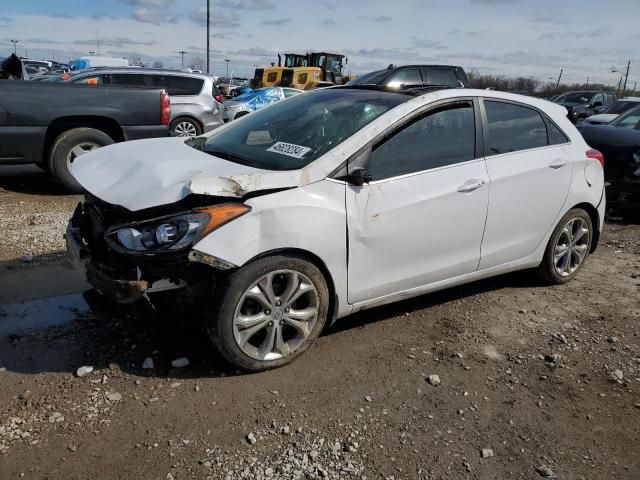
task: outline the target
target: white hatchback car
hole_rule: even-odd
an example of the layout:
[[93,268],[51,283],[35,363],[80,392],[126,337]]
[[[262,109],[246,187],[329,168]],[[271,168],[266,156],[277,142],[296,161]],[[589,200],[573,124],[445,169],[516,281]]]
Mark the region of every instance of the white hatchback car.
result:
[[598,243],[605,212],[603,156],[589,147],[566,117],[566,109],[546,101],[494,91],[460,89],[391,91],[367,85],[316,90],[275,104],[199,138],[187,140],[177,138],[146,140],[118,144],[87,154],[74,163],[73,173],[88,193],[67,227],[68,249],[85,264],[89,282],[106,297],[127,304],[146,296],[157,305],[169,297],[171,304],[201,306],[213,344],[232,364],[247,370],[262,370],[286,364],[309,349],[326,324],[353,312],[515,270],[534,268],[550,283],[564,283],[574,278]]

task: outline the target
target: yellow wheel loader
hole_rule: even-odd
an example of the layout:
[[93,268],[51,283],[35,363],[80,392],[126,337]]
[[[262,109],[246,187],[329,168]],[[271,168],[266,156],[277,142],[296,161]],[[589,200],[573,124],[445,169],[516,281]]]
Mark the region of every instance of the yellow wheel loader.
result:
[[282,65],[282,58],[280,54],[278,54],[278,63],[277,67],[274,62],[268,67],[257,68],[254,73],[254,77],[251,83],[253,89],[280,85],[282,79],[282,75],[285,70],[296,68],[304,68],[308,66],[309,58],[308,54],[304,53],[285,53],[285,58],[284,65]]

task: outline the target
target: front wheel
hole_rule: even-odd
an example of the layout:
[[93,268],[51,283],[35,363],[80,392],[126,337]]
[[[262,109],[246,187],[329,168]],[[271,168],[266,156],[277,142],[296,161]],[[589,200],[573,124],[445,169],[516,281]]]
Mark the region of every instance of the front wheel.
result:
[[329,295],[326,280],[318,268],[300,257],[274,256],[259,259],[241,268],[229,277],[225,288],[218,296],[218,300],[208,314],[207,325],[211,339],[218,350],[231,364],[248,371],[261,371],[278,367],[289,363],[302,354],[315,342],[323,328],[328,314]]
[[588,213],[582,209],[572,209],[564,215],[556,227],[548,243],[543,260],[538,269],[540,276],[550,284],[563,284],[572,280],[582,268],[590,251],[593,237],[593,227],[591,219]]

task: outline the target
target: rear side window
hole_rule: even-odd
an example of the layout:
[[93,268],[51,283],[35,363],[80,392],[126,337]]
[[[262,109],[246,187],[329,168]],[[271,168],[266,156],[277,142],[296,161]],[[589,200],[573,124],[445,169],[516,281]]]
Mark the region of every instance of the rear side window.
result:
[[541,115],[536,110],[522,106],[508,103],[492,101],[484,101],[488,125],[488,143],[486,147],[487,155],[501,154],[542,147],[548,145],[547,132],[546,126]]
[[458,85],[458,79],[454,70],[450,69],[427,69],[422,71],[424,76],[426,73],[426,80],[427,84],[432,85]]
[[153,87],[156,86],[154,77],[151,75],[133,73],[131,74],[105,74],[105,83],[113,85],[128,86]]
[[374,180],[379,180],[469,161],[475,158],[475,122],[474,111],[471,101],[452,105],[425,114],[374,147],[367,168]]
[[393,75],[388,83],[388,86],[393,87],[399,87],[402,85],[421,85],[423,81],[419,71],[417,68],[408,68],[399,71]]
[[158,81],[158,86],[165,88],[170,95],[197,95],[202,91],[204,80],[200,78],[184,77],[173,75],[168,75],[164,76],[159,76]]

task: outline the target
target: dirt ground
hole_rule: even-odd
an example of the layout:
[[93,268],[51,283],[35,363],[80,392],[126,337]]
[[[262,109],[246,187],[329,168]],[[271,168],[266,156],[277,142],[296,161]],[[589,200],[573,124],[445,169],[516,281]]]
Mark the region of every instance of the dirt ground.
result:
[[[146,309],[88,312],[78,293],[49,298],[43,323],[49,327],[12,331],[12,325],[33,321],[33,302],[0,303],[0,478],[53,479],[387,479],[640,479],[640,225],[608,224],[600,246],[575,281],[565,286],[543,287],[528,271],[507,275],[357,314],[331,326],[312,349],[289,367],[249,376],[230,369],[215,355],[197,323],[187,318],[166,319]],[[43,196],[21,189],[2,179],[0,203],[39,213],[71,211],[78,200],[55,191]],[[34,273],[23,289],[37,289],[39,261],[63,262],[55,247],[31,253],[16,245],[8,252],[3,245],[0,278],[21,270]],[[173,369],[172,360],[187,356],[190,365]],[[92,365],[93,372],[78,378],[76,369]],[[147,358],[153,359],[153,369],[141,368]],[[69,321],[51,322],[66,315]]]

